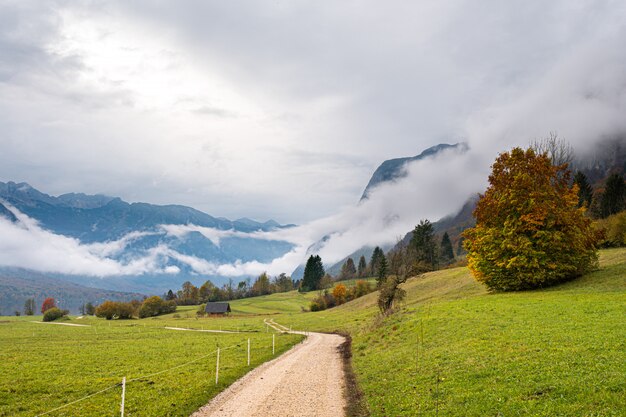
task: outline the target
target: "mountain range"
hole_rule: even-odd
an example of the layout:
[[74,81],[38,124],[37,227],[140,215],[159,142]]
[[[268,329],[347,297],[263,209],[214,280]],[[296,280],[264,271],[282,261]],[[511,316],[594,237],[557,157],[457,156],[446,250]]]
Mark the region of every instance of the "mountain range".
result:
[[[122,273],[104,278],[87,274],[74,274],[61,271],[47,271],[46,276],[52,279],[100,289],[136,292],[148,294],[161,293],[170,288],[177,289],[187,279],[199,285],[210,278],[217,286],[227,282],[228,278],[206,269],[212,265],[254,262],[266,263],[289,252],[293,247],[293,243],[250,236],[251,232],[268,232],[288,228],[295,225],[282,225],[273,220],[258,222],[245,217],[233,221],[223,218],[217,218],[192,208],[178,205],[161,206],[143,203],[128,203],[119,198],[101,195],[66,194],[55,197],[42,192],[24,182],[0,182],[0,216],[24,230],[17,215],[25,215],[37,221],[37,227],[53,234],[69,238],[88,248],[113,246],[106,254],[106,260],[111,259],[122,265],[144,262],[151,255],[156,266],[141,273]],[[27,276],[27,270],[23,270],[17,275],[12,268],[0,267],[0,284],[11,278],[12,283]],[[177,232],[176,227],[183,228],[191,226],[192,230]],[[42,276],[33,272],[33,276]]]

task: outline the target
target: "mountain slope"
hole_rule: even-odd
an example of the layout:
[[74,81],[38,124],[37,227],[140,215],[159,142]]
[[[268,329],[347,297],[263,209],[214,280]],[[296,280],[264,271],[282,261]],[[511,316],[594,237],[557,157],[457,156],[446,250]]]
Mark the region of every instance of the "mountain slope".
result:
[[392,182],[407,175],[404,169],[406,164],[426,158],[434,156],[443,151],[451,149],[462,149],[467,146],[463,143],[458,143],[453,145],[447,144],[438,144],[427,149],[417,156],[391,159],[385,161],[376,169],[368,183],[362,195],[361,200],[368,198],[371,191],[376,187],[385,182]]
[[[121,268],[106,280],[84,276],[93,274],[83,268],[83,274],[73,272],[75,268],[53,270],[57,278],[100,288],[159,293],[170,288],[177,288],[187,279],[199,284],[210,278],[219,286],[229,279],[218,272],[221,265],[236,265],[250,262],[267,263],[288,253],[295,246],[289,242],[251,235],[254,232],[269,232],[288,227],[271,220],[262,223],[246,218],[233,221],[223,218],[217,218],[189,207],[178,205],[161,206],[144,203],[128,203],[116,197],[72,193],[54,197],[37,190],[26,183],[0,182],[0,220],[7,219],[14,224],[21,237],[32,227],[45,229],[34,233],[38,236],[30,239],[45,248],[45,244],[56,245],[56,234],[75,239],[77,243],[63,241],[66,246],[82,249],[82,256],[87,252],[105,262],[114,261],[122,266],[135,265],[130,276]],[[15,216],[23,214],[37,221],[38,226],[26,226]],[[8,260],[5,266],[22,267],[29,266]],[[8,241],[8,249],[28,251],[29,247],[16,248]],[[30,259],[28,255],[20,259]]]
[[60,308],[68,309],[73,313],[78,313],[80,305],[89,302],[97,305],[105,300],[126,301],[143,298],[143,294],[106,290],[91,288],[52,277],[48,275],[15,268],[3,268],[0,272],[0,315],[12,315],[16,311],[23,311],[25,301],[29,298],[34,298],[37,309],[46,297],[54,297]]

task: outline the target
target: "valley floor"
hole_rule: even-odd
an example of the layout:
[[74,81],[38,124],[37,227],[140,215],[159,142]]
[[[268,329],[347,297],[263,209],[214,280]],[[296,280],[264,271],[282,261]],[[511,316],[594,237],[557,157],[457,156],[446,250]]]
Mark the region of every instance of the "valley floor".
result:
[[[64,406],[48,416],[113,415],[119,412],[122,376],[127,376],[127,416],[188,416],[256,366],[274,358],[271,351],[273,329],[263,322],[268,318],[295,330],[350,333],[352,340],[353,368],[365,398],[363,406],[371,416],[439,415],[444,416],[626,416],[626,249],[601,250],[601,269],[570,283],[539,291],[491,294],[473,280],[465,268],[439,271],[410,279],[405,285],[407,299],[391,317],[379,317],[375,292],[334,309],[313,313],[301,312],[317,294],[284,293],[231,302],[232,317],[195,319],[195,307],[182,307],[175,314],[151,319],[107,322],[96,318],[72,319],[69,323],[86,324],[90,327],[42,326],[28,322],[32,317],[0,319],[0,416],[33,416]],[[277,356],[302,340],[302,335],[275,334]],[[219,383],[215,385],[216,347],[222,348]],[[238,332],[222,333],[173,331],[164,327]],[[247,339],[252,345],[252,366],[246,366]],[[103,389],[108,391],[73,404],[72,402]],[[315,358],[314,365],[325,366],[327,359]]]

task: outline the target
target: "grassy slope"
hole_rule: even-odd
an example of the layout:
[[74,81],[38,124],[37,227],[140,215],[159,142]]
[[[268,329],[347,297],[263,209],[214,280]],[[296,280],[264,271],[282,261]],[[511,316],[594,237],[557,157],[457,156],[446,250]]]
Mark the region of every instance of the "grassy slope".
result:
[[502,294],[489,294],[462,268],[435,272],[409,281],[405,286],[409,295],[401,310],[388,318],[378,319],[375,305],[376,293],[332,310],[274,319],[297,327],[322,330],[343,330],[353,334],[354,368],[374,416],[423,415],[494,416],[536,415],[541,416],[569,415],[618,416],[626,414],[626,250],[602,251],[600,270],[575,281],[548,290]]

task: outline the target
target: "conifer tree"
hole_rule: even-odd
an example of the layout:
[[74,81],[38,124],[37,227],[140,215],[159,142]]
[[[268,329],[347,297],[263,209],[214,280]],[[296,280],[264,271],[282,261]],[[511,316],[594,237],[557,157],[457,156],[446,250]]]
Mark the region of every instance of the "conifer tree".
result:
[[448,264],[454,260],[454,253],[451,241],[447,232],[445,232],[442,238],[440,248],[440,256],[443,263]]
[[574,175],[574,182],[578,187],[578,207],[585,207],[589,208],[591,205],[593,194],[593,189],[589,184],[587,178],[583,172],[579,171]]
[[367,265],[365,257],[362,255],[359,260],[357,272],[359,278],[363,278],[366,274]]
[[409,244],[409,249],[415,263],[414,269],[417,271],[425,271],[436,270],[438,263],[437,248],[435,244],[433,227],[429,220],[421,220],[419,224],[415,226],[411,240]]
[[387,269],[388,267],[386,258],[383,252],[382,254],[379,258],[378,262],[377,281],[377,286],[380,288],[384,283],[387,277]]
[[315,290],[320,288],[320,284],[323,277],[324,277],[325,273],[321,258],[319,255],[311,255],[307,261],[305,268],[301,286],[301,291],[310,291]]
[[379,264],[381,257],[384,257],[384,253],[380,247],[376,246],[372,254],[369,267],[371,274],[378,274]]
[[603,219],[613,214],[619,213],[620,211],[624,210],[626,203],[626,185],[621,174],[613,173],[606,179],[605,190],[601,197],[600,205],[601,215]]

